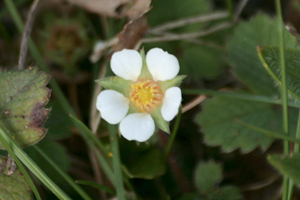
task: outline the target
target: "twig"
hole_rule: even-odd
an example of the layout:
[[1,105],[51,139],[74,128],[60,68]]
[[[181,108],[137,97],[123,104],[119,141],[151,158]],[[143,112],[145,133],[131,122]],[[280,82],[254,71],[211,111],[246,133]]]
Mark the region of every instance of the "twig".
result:
[[207,97],[206,95],[199,95],[199,96],[195,98],[195,99],[183,106],[182,113],[184,113],[193,108],[204,101],[205,99],[206,101]]
[[[212,42],[208,42],[203,40],[197,39],[193,39],[193,38],[191,39],[185,39],[185,41],[195,44],[198,44],[213,48],[221,51],[225,51],[226,49],[226,48],[220,45],[216,44]],[[176,35],[176,34],[168,32],[163,32],[159,33],[155,33],[155,35]]]
[[[169,35],[171,34],[164,35],[160,37],[150,38],[146,38],[141,41],[144,43],[158,42],[167,41],[172,41],[176,40],[189,39],[206,36],[207,35],[223,30],[231,27],[232,25],[233,27],[233,23],[226,22],[215,26],[212,28],[205,31],[203,31],[192,33],[179,34],[175,34]],[[157,34],[157,32],[151,30],[148,32],[155,34]]]
[[18,68],[19,70],[23,70],[24,69],[27,53],[28,47],[28,43],[32,28],[35,17],[36,11],[37,6],[39,2],[39,0],[35,0],[31,6],[31,7],[28,14],[27,19],[23,33],[22,38],[20,49],[19,63]]
[[238,19],[239,17],[246,5],[248,1],[249,0],[242,0],[237,6],[236,10],[235,11],[234,20],[234,24]]
[[[103,87],[97,84],[96,84],[95,88],[94,88],[91,105],[90,112],[90,118],[89,122],[90,122],[89,126],[90,126],[92,132],[95,133],[96,133],[98,127],[100,122],[100,115],[96,108],[96,104],[97,98]],[[104,78],[106,73],[106,63],[104,63],[101,67],[101,68],[99,72],[98,79]]]
[[152,29],[151,28],[151,32],[155,32],[158,31],[162,32],[163,31],[180,27],[195,23],[205,22],[220,19],[227,18],[228,16],[228,12],[216,12],[208,14],[192,17],[179,20],[171,22],[166,23],[158,26]]

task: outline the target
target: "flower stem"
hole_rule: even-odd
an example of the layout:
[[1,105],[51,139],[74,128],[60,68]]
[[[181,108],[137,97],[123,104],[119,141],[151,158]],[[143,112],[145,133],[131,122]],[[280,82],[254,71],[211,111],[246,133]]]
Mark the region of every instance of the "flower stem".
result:
[[115,125],[109,125],[109,130],[111,138],[110,137],[112,152],[113,156],[112,157],[114,171],[115,177],[115,184],[117,191],[118,200],[125,200],[125,192],[123,182],[123,177],[122,173],[120,156],[119,149],[118,137],[117,130]]
[[[288,135],[289,135],[288,118],[288,103],[286,75],[285,60],[284,50],[283,33],[283,24],[282,17],[280,0],[276,0],[276,8],[278,19],[278,28],[279,44],[280,44],[279,48],[280,52],[281,70],[281,79],[282,85],[281,90],[282,96],[281,94],[282,99],[283,115],[283,121],[284,133]],[[286,200],[288,196],[288,177],[284,175],[282,200]],[[288,140],[284,140],[284,155],[287,156],[289,155],[289,144]]]
[[174,141],[176,137],[180,122],[182,111],[182,106],[180,105],[178,114],[176,120],[174,128],[171,134],[171,137],[167,145],[165,152],[165,158],[167,158],[169,154]]

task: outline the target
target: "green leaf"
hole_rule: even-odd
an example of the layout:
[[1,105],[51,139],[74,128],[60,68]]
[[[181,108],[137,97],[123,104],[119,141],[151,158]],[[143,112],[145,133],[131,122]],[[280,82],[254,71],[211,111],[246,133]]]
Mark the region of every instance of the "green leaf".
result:
[[96,80],[97,83],[101,85],[106,89],[109,89],[114,90],[122,94],[126,97],[129,97],[129,93],[131,88],[131,84],[134,82],[130,80],[126,80],[122,78],[117,76],[112,76],[114,77],[107,77],[103,79],[99,80]]
[[243,199],[243,197],[241,193],[237,187],[231,186],[225,186],[208,195],[207,200],[238,200]]
[[215,186],[219,184],[222,180],[223,179],[222,174],[222,167],[221,165],[214,162],[214,161],[211,161],[207,162],[200,162],[196,169],[195,179],[196,187],[200,194],[208,194],[215,190]]
[[[202,112],[197,115],[196,122],[202,127],[202,131],[204,135],[205,141],[208,145],[217,146],[221,145],[223,151],[228,152],[234,151],[238,148],[241,148],[242,152],[246,153],[251,151],[260,146],[264,150],[268,148],[274,139],[263,134],[247,128],[234,122],[237,119],[259,127],[275,132],[282,132],[282,115],[280,110],[277,111],[272,109],[271,105],[267,103],[257,102],[221,97],[214,97],[204,103]],[[290,112],[292,116],[296,113]],[[292,130],[295,130],[295,127],[291,127]],[[290,116],[291,120],[294,117]]]
[[63,112],[63,108],[59,102],[55,100],[51,100],[48,104],[47,107],[51,109],[51,114],[50,112],[49,117],[46,122],[44,126],[48,128],[47,137],[55,139],[63,139],[69,137],[71,134],[71,128],[73,127],[73,123],[70,119],[69,115],[66,114],[66,112]]
[[[52,91],[45,87],[51,77],[36,68],[29,67],[28,69],[21,71],[14,71],[0,72],[0,86],[1,90],[0,99],[0,124],[11,137],[15,139],[16,143],[22,147],[31,145],[41,140],[45,135],[47,131],[42,126],[50,110],[43,107],[48,103],[51,92]],[[3,145],[0,143],[0,149],[4,149]]]
[[210,48],[205,46],[197,45],[198,46],[194,45],[189,47],[184,51],[182,58],[180,59],[180,63],[181,67],[180,70],[180,74],[187,74],[189,79],[200,80],[198,79],[206,78],[210,79],[214,78],[219,75],[222,71],[221,70],[224,65],[224,62],[222,58],[222,52],[216,49]]
[[268,161],[283,174],[290,178],[299,186],[300,186],[300,173],[299,169],[300,163],[300,154],[298,153],[288,156],[283,157],[279,155],[272,155],[268,156]]
[[162,152],[156,148],[151,148],[147,150],[140,152],[131,152],[127,153],[130,158],[126,159],[122,159],[123,163],[125,163],[125,171],[130,178],[135,178],[152,179],[165,173],[166,169],[165,161]]
[[[232,37],[227,43],[228,57],[229,62],[232,66],[236,74],[241,81],[245,84],[253,91],[259,94],[268,95],[278,95],[278,90],[274,86],[274,82],[263,67],[259,58],[257,54],[256,47],[258,46],[275,45],[279,45],[277,30],[277,21],[264,14],[259,14],[249,22],[243,22],[237,26]],[[286,30],[284,32],[284,41],[285,47],[293,48],[297,47],[297,42],[295,38]]]
[[[294,49],[285,49],[285,57],[286,75],[287,85],[289,92],[299,99],[300,99],[300,65],[299,60],[300,62],[300,50]],[[279,48],[277,47],[258,47],[258,53],[261,60],[265,68],[269,73],[275,80],[275,81],[281,85],[281,68],[280,61]]]
[[7,162],[7,158],[0,156],[0,199],[3,200],[31,200],[32,198],[31,193],[31,189],[29,185],[26,180],[25,176],[24,176],[18,168],[15,172],[15,173],[10,176],[6,176],[7,168],[6,164]]
[[[46,137],[46,138],[37,144],[40,149],[50,158],[51,158],[53,162],[57,164],[61,169],[62,170],[66,172],[70,169],[71,165],[65,147],[64,147],[55,141],[51,140]],[[34,147],[29,147],[24,149],[25,151],[36,164],[45,172],[47,176],[51,177],[53,181],[58,182],[63,182],[64,178],[60,176],[58,172],[51,167],[49,167],[49,164],[45,158],[36,151]]]

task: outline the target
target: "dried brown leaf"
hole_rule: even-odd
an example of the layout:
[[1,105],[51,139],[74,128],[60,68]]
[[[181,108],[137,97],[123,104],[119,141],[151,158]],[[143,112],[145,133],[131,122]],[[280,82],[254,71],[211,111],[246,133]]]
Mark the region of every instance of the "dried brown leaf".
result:
[[115,17],[119,17],[122,15],[116,11],[119,6],[125,5],[133,0],[67,0],[71,3],[81,7],[89,11],[103,16]]
[[151,4],[151,0],[135,0],[132,5],[125,14],[130,20],[134,20],[139,18],[146,13],[152,8],[150,5]]
[[119,42],[115,45],[113,47],[113,52],[119,51],[123,49],[133,49],[136,45],[142,38],[145,34],[149,28],[149,27],[146,16],[141,16],[143,17],[136,19],[138,20],[130,21],[124,26],[123,31],[118,34]]

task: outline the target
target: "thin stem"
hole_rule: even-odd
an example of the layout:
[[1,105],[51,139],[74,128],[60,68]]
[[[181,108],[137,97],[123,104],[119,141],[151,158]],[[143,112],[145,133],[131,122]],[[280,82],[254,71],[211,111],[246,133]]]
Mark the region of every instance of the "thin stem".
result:
[[[281,67],[281,79],[282,85],[281,89],[282,97],[283,117],[283,120],[284,134],[289,135],[289,128],[288,123],[289,125],[288,118],[288,102],[287,87],[286,78],[285,57],[284,52],[283,31],[283,25],[281,9],[281,5],[280,0],[276,0],[276,8],[278,19],[278,30],[279,44]],[[284,175],[282,200],[286,200],[288,196],[288,181],[289,183],[287,176],[285,176]],[[288,140],[284,140],[284,155],[287,156],[289,155],[289,144]]]
[[[182,92],[183,94],[194,95],[204,94],[212,96],[218,96],[232,98],[245,100],[261,102],[265,103],[269,103],[274,104],[281,105],[282,100],[280,99],[276,99],[269,97],[257,95],[248,94],[244,93],[230,92],[216,91],[212,90],[192,89],[183,89]],[[289,102],[288,105],[292,107],[299,108],[300,108],[300,105],[296,103],[292,102]]]
[[237,22],[238,18],[239,20],[239,16],[240,16],[248,1],[249,0],[241,0],[239,4],[238,4],[236,9],[235,11],[234,22]]
[[156,32],[160,32],[172,29],[177,28],[191,24],[196,23],[206,22],[214,20],[223,19],[228,17],[228,14],[229,13],[221,11],[223,12],[218,12],[210,13],[205,15],[195,16],[178,20],[166,23],[153,28],[149,31],[152,33]]
[[123,182],[123,177],[121,167],[121,163],[119,149],[118,137],[117,130],[115,125],[111,125],[109,126],[109,130],[111,137],[111,142],[112,154],[113,154],[112,158],[114,171],[115,177],[115,184],[117,191],[117,195],[119,200],[125,200],[125,192]]
[[171,137],[167,145],[165,152],[165,158],[167,158],[170,152],[172,146],[177,134],[180,122],[182,111],[182,106],[180,106],[178,114],[176,120],[175,125],[171,134]]
[[205,100],[207,99],[207,96],[203,95],[200,95],[194,99],[185,105],[184,105],[182,109],[182,113],[184,113],[188,111],[204,101]]
[[64,200],[68,200],[72,199],[54,183],[32,160],[14,141],[0,125],[0,137],[2,144],[6,147],[8,151],[12,151],[10,153],[12,156],[13,154],[17,156],[17,157],[38,179],[56,195],[59,199]]
[[19,60],[19,64],[18,66],[19,70],[23,70],[24,68],[27,55],[28,47],[28,40],[29,40],[33,24],[35,18],[36,10],[39,0],[35,0],[32,4],[29,11],[25,27],[22,38],[21,42]]
[[[219,31],[227,29],[233,26],[233,24],[231,23],[226,22],[217,25],[207,30],[193,33],[175,34],[169,35],[171,34],[167,34],[160,37],[152,38],[146,38],[141,41],[144,43],[159,42],[166,41],[170,41],[186,39],[196,38],[206,36]],[[152,33],[151,30],[148,32]]]
[[37,145],[33,145],[33,146],[38,153],[47,160],[47,161],[64,179],[80,194],[83,199],[88,200],[92,200],[92,198],[80,187],[76,184],[75,183],[73,179],[67,174],[62,170],[61,170],[59,166],[50,159]]

